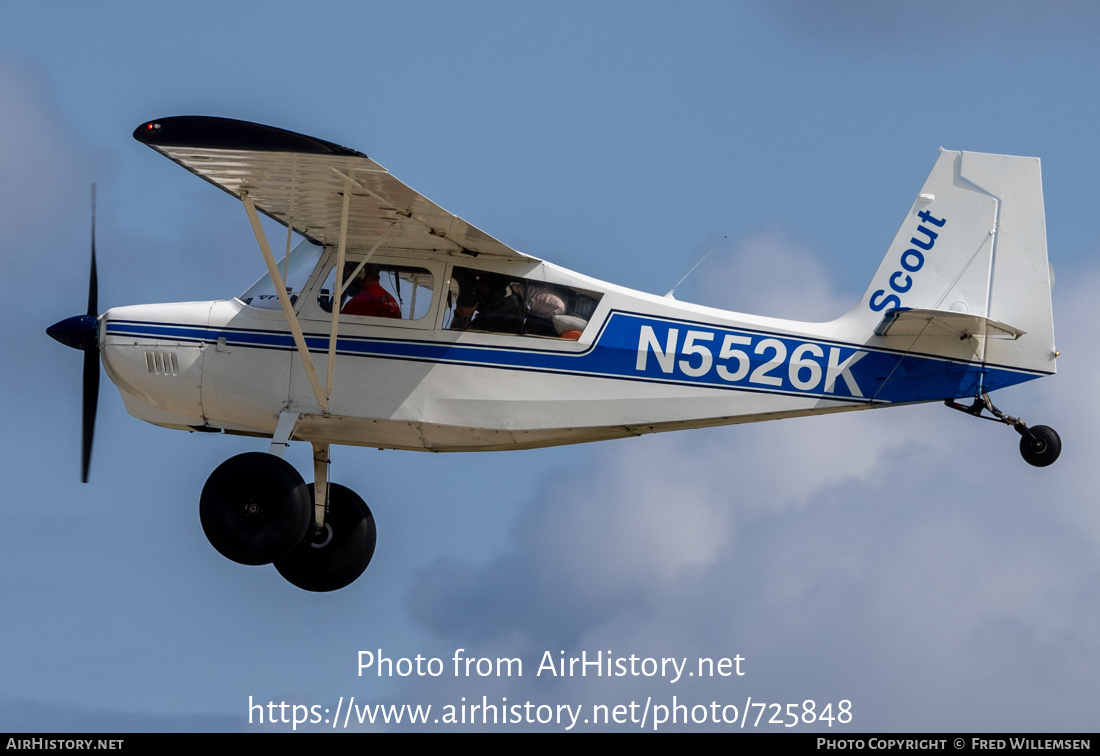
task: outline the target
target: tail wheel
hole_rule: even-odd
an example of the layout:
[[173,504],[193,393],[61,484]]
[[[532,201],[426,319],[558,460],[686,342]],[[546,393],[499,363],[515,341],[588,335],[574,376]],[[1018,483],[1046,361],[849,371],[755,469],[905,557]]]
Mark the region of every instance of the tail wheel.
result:
[[1061,448],[1060,438],[1056,431],[1048,426],[1038,425],[1028,429],[1031,437],[1025,434],[1021,434],[1020,451],[1026,462],[1037,467],[1044,467],[1054,463],[1060,454]]
[[288,462],[268,453],[250,452],[235,456],[224,462],[210,475],[203,489],[200,500],[200,517],[203,529],[212,546],[220,553],[232,561],[247,565],[268,564],[292,551],[305,537],[311,518],[311,494],[302,477]]
[[[275,567],[284,578],[297,587],[310,591],[323,592],[338,590],[352,583],[365,571],[373,556],[376,542],[376,528],[374,518],[367,504],[353,491],[338,484],[329,484],[329,506],[324,528],[318,533],[313,533],[314,527],[310,525],[310,536],[286,556],[275,560]],[[314,488],[311,483],[308,488],[312,499]]]
[[[1021,436],[1020,451],[1025,461],[1035,467],[1044,467],[1053,464],[1061,453],[1061,441],[1056,431],[1048,426],[1039,425],[1029,428],[1026,423],[1018,418],[1006,414],[993,405],[987,393],[982,393],[968,406],[950,399],[944,400],[947,406],[978,418],[1004,423],[1014,428]],[[986,417],[982,414],[987,409],[994,417]]]

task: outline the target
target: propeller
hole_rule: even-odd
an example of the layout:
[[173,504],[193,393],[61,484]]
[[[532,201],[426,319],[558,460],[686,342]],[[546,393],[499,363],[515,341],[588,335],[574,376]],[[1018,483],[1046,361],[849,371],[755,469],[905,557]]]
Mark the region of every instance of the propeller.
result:
[[93,183],[92,195],[91,261],[87,313],[62,320],[47,328],[47,334],[62,344],[83,351],[82,430],[81,481],[86,484],[89,471],[99,390],[99,348],[98,337],[99,325],[96,258],[95,248],[96,188]]

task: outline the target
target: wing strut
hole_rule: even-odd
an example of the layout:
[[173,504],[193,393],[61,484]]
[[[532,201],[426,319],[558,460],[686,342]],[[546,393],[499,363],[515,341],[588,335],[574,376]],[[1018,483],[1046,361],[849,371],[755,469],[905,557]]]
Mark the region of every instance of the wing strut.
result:
[[292,333],[295,344],[318,402],[324,413],[328,415],[328,398],[323,389],[312,360],[299,323],[287,294],[285,284],[274,259],[265,233],[261,227],[254,203],[247,192],[242,192],[241,197],[273,283],[282,309]]
[[335,352],[337,341],[338,321],[345,284],[343,277],[347,237],[347,225],[350,206],[350,201],[353,179],[349,176],[345,176],[336,267],[335,286],[336,291],[333,301],[331,326],[328,347],[326,390],[326,396],[331,396],[334,377],[334,368]]
[[[327,392],[331,396],[333,382],[335,353],[337,340],[339,305],[343,300],[343,295],[350,284],[364,267],[397,224],[393,222],[376,242],[352,272],[345,278],[343,274],[344,258],[344,234],[341,235],[341,242],[338,252],[336,285],[336,291],[334,295],[332,313],[331,329],[329,338]],[[348,204],[345,198],[345,209]]]
[[[351,275],[345,279],[343,271],[346,256],[348,219],[353,185],[363,188],[352,176],[340,174],[345,179],[341,210],[340,229],[336,268],[336,289],[333,300],[332,317],[328,345],[326,386],[322,386],[299,323],[287,294],[284,280],[280,274],[265,233],[261,227],[255,205],[247,192],[242,192],[241,197],[273,283],[282,309],[290,327],[296,346],[318,402],[325,416],[329,415],[329,400],[333,389],[335,354],[338,341],[339,305],[342,301],[344,291],[397,224],[392,222]],[[288,226],[288,247],[292,226]]]

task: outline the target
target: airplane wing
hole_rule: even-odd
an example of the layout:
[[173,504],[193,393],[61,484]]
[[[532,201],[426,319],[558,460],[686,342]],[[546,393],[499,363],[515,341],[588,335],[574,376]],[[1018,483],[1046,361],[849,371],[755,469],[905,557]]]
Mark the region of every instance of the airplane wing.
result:
[[268,126],[225,118],[198,116],[177,116],[145,122],[134,131],[135,139],[238,198],[247,193],[259,210],[318,244],[338,244],[345,186],[351,187],[347,227],[347,248],[370,248],[384,236],[386,248],[486,255],[533,262],[538,259],[518,252],[433,203],[391,175],[386,169],[360,152],[318,139]]

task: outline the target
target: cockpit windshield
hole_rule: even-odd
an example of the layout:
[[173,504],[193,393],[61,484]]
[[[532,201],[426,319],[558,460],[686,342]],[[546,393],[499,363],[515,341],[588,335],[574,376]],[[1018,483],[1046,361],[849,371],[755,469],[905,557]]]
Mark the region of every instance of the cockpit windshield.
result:
[[[278,263],[278,270],[283,279],[292,304],[296,301],[298,296],[307,283],[320,258],[324,248],[303,239],[283,260]],[[262,309],[279,309],[280,305],[270,274],[265,274],[248,289],[240,298],[245,304]]]

